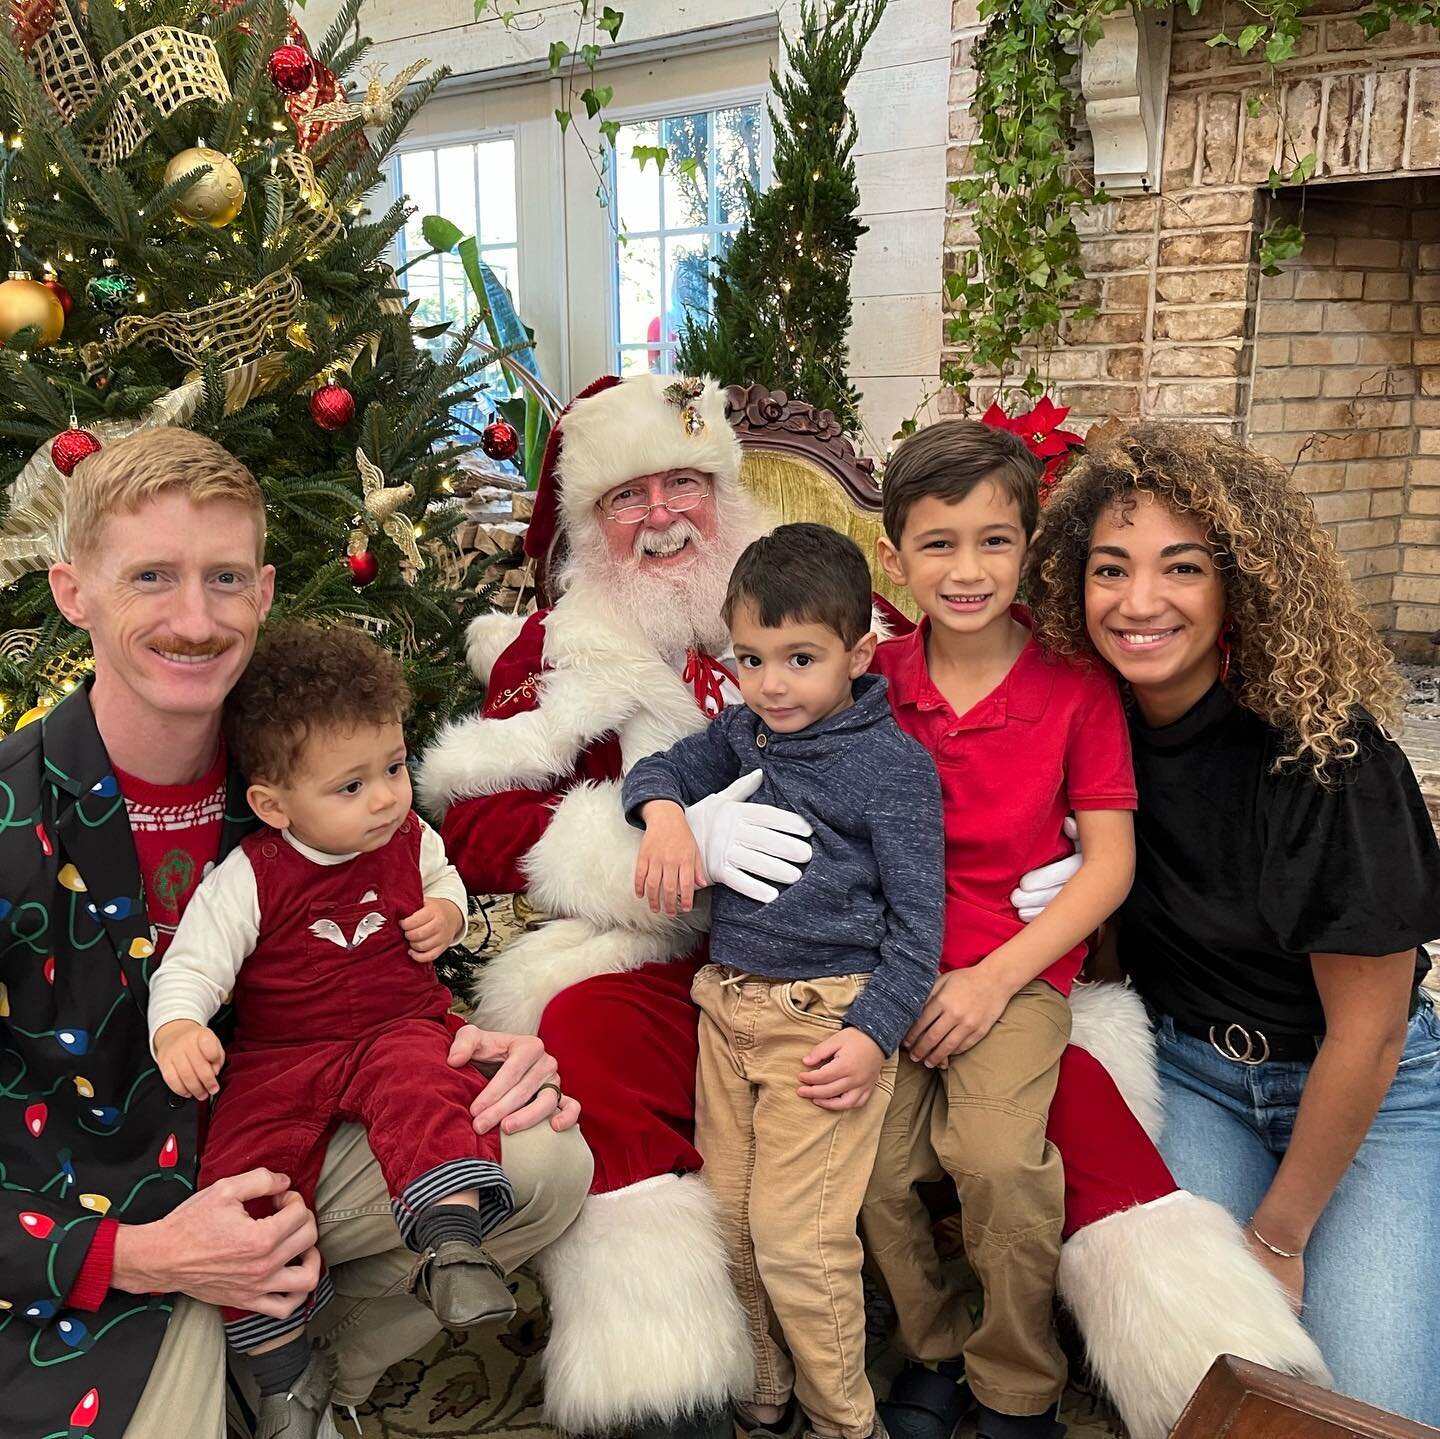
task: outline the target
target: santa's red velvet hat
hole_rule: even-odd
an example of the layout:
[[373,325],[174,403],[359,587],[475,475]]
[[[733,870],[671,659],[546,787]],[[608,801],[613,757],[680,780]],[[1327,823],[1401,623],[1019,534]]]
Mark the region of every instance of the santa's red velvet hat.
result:
[[580,392],[557,420],[548,439],[535,496],[533,515],[525,539],[525,554],[534,559],[548,554],[561,528],[572,533],[578,525],[595,521],[595,503],[614,487],[636,477],[677,469],[692,469],[710,475],[718,489],[739,487],[741,445],[726,417],[724,391],[713,381],[644,373],[622,379],[605,375]]

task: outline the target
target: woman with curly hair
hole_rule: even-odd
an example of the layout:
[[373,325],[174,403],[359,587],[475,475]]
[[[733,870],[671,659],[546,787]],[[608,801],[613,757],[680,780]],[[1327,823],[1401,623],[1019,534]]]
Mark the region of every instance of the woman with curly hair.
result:
[[1343,1392],[1432,1424],[1440,1423],[1432,1334],[1440,1327],[1440,1295],[1427,1276],[1440,1240],[1440,1022],[1420,982],[1428,967],[1420,944],[1440,934],[1440,852],[1407,759],[1382,727],[1397,715],[1399,686],[1389,655],[1364,616],[1333,544],[1282,467],[1236,442],[1194,426],[1136,424],[1078,457],[1057,487],[1028,560],[1035,635],[1058,654],[1099,656],[1128,686],[1138,796],[1136,880],[1115,924],[1119,962],[1152,1011],[1166,1113],[1160,1148],[1180,1184],[1227,1206],[1306,1320]]

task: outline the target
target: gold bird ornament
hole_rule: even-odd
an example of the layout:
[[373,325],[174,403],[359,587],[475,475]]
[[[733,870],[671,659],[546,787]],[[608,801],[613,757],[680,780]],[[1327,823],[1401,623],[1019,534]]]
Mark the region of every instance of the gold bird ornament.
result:
[[364,98],[358,103],[346,100],[338,100],[319,106],[304,117],[307,125],[342,123],[361,117],[365,126],[372,128],[384,128],[393,117],[394,102],[414,78],[429,65],[429,61],[422,59],[405,68],[390,83],[383,82],[381,70],[370,68]]
[[[415,498],[415,491],[409,483],[387,486],[383,471],[371,461],[361,448],[356,449],[356,462],[362,481],[365,513],[376,526],[383,530],[402,552],[406,569],[417,572],[425,568],[417,543],[413,526],[402,508]],[[349,552],[353,555],[366,549],[367,538],[363,529],[352,532]]]

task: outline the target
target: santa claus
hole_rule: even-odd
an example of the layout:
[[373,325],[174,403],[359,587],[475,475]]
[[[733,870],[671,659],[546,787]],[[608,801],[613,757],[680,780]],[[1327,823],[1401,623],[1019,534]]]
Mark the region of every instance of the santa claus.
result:
[[[730,1438],[729,1398],[749,1395],[751,1356],[691,1131],[698,1021],[688,991],[704,950],[705,906],[677,918],[654,914],[632,888],[639,834],[623,818],[620,778],[635,761],[702,727],[724,704],[738,701],[719,607],[734,559],[766,525],[740,485],[741,454],[718,386],[646,375],[597,381],[571,404],[552,434],[526,546],[530,557],[556,565],[558,602],[532,617],[484,616],[470,627],[467,658],[488,687],[483,714],[450,725],[424,757],[416,791],[443,822],[445,845],[472,892],[525,892],[543,919],[483,970],[478,1021],[498,1029],[539,1032],[582,1110],[581,1127],[595,1155],[595,1185],[579,1220],[538,1259],[553,1315],[545,1361],[547,1418],[563,1430]],[[1100,1376],[1136,1439],[1164,1436],[1214,1357],[1226,1351],[1317,1378],[1325,1374],[1319,1354],[1220,1207],[1178,1189],[1151,1142],[1160,1113],[1149,1029],[1137,1000],[1117,985],[1076,989],[1073,1042],[1064,1059],[1048,1132],[1065,1159],[1067,1216],[1059,1282]],[[735,786],[690,812],[708,874],[757,896],[797,877],[808,854],[790,815],[750,803]]]

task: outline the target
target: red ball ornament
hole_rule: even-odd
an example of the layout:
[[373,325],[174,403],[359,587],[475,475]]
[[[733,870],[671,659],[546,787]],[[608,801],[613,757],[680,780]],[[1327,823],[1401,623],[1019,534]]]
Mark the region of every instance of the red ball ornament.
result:
[[267,62],[267,74],[277,89],[288,95],[296,95],[308,89],[315,80],[315,63],[311,55],[299,44],[285,44],[273,51]]
[[328,383],[315,390],[310,399],[310,411],[313,421],[322,429],[337,430],[350,423],[355,418],[356,404],[354,395],[340,384]]
[[71,316],[74,306],[74,301],[67,289],[55,279],[41,281],[45,288],[49,290],[59,302],[67,319]]
[[101,444],[97,437],[84,429],[72,428],[61,433],[51,444],[51,457],[56,468],[66,477],[72,476],[80,462],[101,449]]
[[352,554],[347,557],[347,563],[350,570],[352,583],[358,588],[366,587],[378,577],[379,568],[375,554],[368,549],[357,554]]
[[22,52],[28,52],[35,42],[49,32],[57,17],[56,0],[9,0],[8,11],[15,39]]
[[488,457],[497,461],[509,461],[517,454],[520,446],[520,437],[515,427],[504,420],[495,420],[485,426],[480,439],[481,448]]

